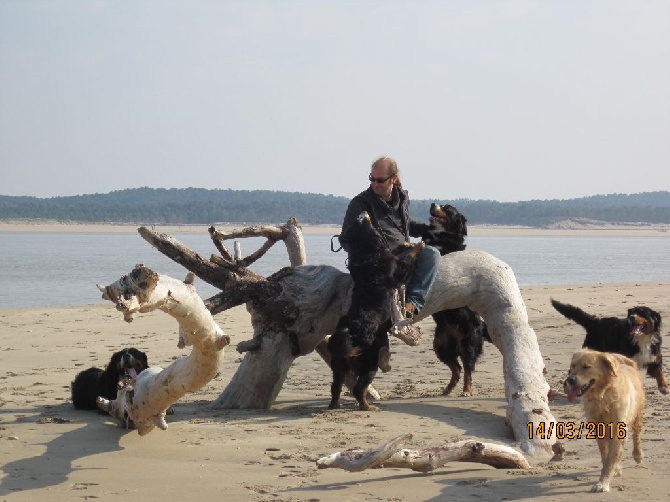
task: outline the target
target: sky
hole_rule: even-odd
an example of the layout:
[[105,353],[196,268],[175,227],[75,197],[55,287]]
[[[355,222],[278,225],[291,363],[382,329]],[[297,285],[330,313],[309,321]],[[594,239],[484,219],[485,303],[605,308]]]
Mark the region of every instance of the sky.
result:
[[69,0],[0,0],[0,194],[46,197],[99,193],[138,187],[292,191],[350,197],[367,188],[370,165],[379,156],[392,156],[398,163],[403,184],[413,199],[435,200],[480,199],[504,201],[567,199],[600,194],[670,190],[670,3],[666,0],[471,0],[415,1]]

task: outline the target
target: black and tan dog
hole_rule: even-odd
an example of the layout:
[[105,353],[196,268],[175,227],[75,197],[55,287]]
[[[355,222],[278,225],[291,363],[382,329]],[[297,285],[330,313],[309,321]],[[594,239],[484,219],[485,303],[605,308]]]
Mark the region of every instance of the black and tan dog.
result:
[[[462,396],[470,396],[472,392],[472,376],[476,362],[483,352],[483,340],[491,341],[485,322],[476,312],[467,307],[444,310],[436,313],[432,316],[436,324],[433,346],[434,351],[438,358],[451,369],[452,375],[442,394],[449,395],[460,379],[461,371],[463,369],[464,382]],[[433,202],[430,208],[430,224],[414,223],[410,224],[410,235],[421,238],[428,245],[436,247],[442,255],[466,249],[465,238],[467,234],[467,220],[454,206],[447,204],[441,205]],[[459,364],[459,356],[463,366]]]
[[629,309],[626,318],[606,317],[599,317],[587,313],[578,307],[560,302],[552,298],[551,303],[558,312],[585,328],[586,334],[583,347],[603,352],[609,352],[621,354],[634,360],[640,369],[646,369],[647,374],[656,380],[659,391],[664,394],[669,394],[669,388],[662,371],[661,334],[661,317],[659,313],[645,306],[637,306]]
[[104,370],[96,367],[92,367],[79,373],[71,384],[71,391],[72,401],[76,409],[98,409],[97,400],[98,396],[111,400],[116,399],[119,383],[128,378],[133,379],[140,373],[148,367],[148,361],[145,353],[135,348],[126,348],[113,354],[107,366]]
[[391,326],[391,301],[394,290],[407,281],[411,273],[411,266],[425,244],[415,244],[409,253],[404,253],[402,259],[394,255],[388,248],[381,234],[372,226],[368,212],[363,212],[343,237],[349,244],[348,267],[353,283],[351,304],[346,315],[341,318],[334,333],[328,340],[328,348],[331,355],[331,367],[333,375],[330,409],[340,408],[340,398],[345,377],[348,371],[353,371],[357,379],[351,392],[358,402],[360,410],[372,410],[377,409],[367,401],[367,391],[378,369],[379,352],[382,347],[389,348],[388,331]]
[[436,203],[432,203],[429,210],[430,214],[430,224],[426,224],[412,221],[410,224],[410,236],[415,237],[420,237],[425,244],[431,246],[436,247],[442,255],[465,249],[465,238],[467,235],[467,220],[454,206],[447,204],[442,205]]

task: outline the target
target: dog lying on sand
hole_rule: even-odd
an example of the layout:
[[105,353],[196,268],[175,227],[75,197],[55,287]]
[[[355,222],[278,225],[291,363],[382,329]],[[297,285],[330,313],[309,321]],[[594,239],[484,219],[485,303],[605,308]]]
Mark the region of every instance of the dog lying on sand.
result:
[[147,357],[145,353],[135,348],[127,348],[114,353],[104,370],[96,367],[92,367],[79,373],[71,384],[71,396],[74,407],[78,409],[98,409],[97,400],[99,396],[111,400],[116,399],[119,383],[126,384],[126,379],[133,379],[149,366]]

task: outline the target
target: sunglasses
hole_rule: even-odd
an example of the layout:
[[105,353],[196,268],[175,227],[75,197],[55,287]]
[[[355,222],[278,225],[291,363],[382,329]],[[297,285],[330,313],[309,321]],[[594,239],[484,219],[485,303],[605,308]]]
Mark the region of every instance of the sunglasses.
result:
[[385,178],[376,178],[372,176],[372,174],[371,173],[368,177],[369,181],[372,182],[381,183],[379,184],[384,183],[391,179],[395,175],[391,175]]

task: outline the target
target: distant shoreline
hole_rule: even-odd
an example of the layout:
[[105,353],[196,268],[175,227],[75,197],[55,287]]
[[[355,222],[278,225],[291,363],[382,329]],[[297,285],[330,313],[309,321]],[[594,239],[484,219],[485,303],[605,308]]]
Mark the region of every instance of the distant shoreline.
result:
[[[468,225],[468,232],[469,236],[586,236],[657,237],[666,238],[670,237],[670,225],[654,225],[650,224],[630,225],[581,225],[572,224],[554,228],[538,228],[518,226],[490,225]],[[125,224],[64,222],[37,220],[0,221],[0,233],[115,233],[122,234],[135,233],[141,225]],[[157,231],[169,234],[198,233],[207,234],[210,225],[155,225]],[[339,234],[340,225],[301,225],[304,235],[334,235]],[[228,231],[258,225],[267,225],[269,224],[237,223],[221,223],[213,225],[219,230]]]

